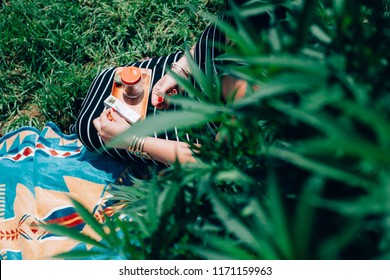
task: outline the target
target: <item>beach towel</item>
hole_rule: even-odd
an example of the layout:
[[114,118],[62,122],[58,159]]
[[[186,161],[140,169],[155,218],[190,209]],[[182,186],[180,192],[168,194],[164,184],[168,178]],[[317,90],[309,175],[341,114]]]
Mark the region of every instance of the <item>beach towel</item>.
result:
[[94,233],[77,214],[69,198],[71,197],[81,203],[99,220],[109,209],[105,202],[108,195],[107,189],[126,167],[125,163],[87,150],[78,139],[76,135],[64,135],[54,123],[49,123],[41,130],[31,127],[24,127],[8,134],[0,139],[0,253],[1,259],[50,259],[53,255],[69,251],[79,246],[78,242],[69,238],[53,235],[39,225],[43,223],[55,223],[67,226],[94,237]]

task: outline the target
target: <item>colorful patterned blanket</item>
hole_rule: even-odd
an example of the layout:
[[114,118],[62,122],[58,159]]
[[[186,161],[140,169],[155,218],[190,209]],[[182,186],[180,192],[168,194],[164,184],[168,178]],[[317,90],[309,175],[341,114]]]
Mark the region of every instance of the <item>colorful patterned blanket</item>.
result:
[[77,214],[69,199],[71,197],[79,201],[98,218],[106,208],[104,200],[107,195],[107,187],[118,177],[125,167],[124,163],[99,154],[90,152],[84,148],[75,135],[64,135],[54,123],[48,123],[42,131],[29,127],[22,128],[6,135],[0,139],[0,254],[2,259],[47,259],[56,254],[69,251],[78,246],[77,242],[71,239],[53,235],[38,225],[42,222],[47,223],[56,223],[75,228],[84,233],[94,236],[92,231]]

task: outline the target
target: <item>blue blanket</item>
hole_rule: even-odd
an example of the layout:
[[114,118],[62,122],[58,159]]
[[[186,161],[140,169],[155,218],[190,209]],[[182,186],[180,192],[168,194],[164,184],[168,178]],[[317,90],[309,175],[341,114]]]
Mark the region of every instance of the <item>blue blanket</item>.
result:
[[78,230],[95,238],[99,238],[84,222],[75,211],[69,199],[70,196],[82,203],[97,219],[101,218],[103,212],[113,211],[103,203],[108,195],[107,186],[114,181],[126,167],[124,162],[120,162],[102,155],[90,152],[83,147],[76,135],[64,135],[54,123],[49,123],[40,131],[31,127],[25,127],[6,135],[0,139],[0,253],[2,259],[47,259],[56,254],[69,251],[77,246],[77,242],[68,238],[52,235],[39,225],[43,223],[55,223],[78,229]]

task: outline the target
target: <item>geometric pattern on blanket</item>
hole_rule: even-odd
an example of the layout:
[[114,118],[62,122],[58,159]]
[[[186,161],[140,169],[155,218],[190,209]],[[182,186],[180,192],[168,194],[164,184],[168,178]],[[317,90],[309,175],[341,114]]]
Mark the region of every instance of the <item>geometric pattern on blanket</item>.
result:
[[24,127],[6,135],[0,139],[0,255],[2,259],[49,259],[56,254],[70,251],[78,246],[78,242],[68,238],[54,235],[38,225],[42,223],[55,223],[71,227],[98,240],[98,235],[91,230],[78,215],[69,198],[75,199],[84,205],[98,220],[102,219],[103,212],[109,215],[112,209],[105,204],[106,200],[109,195],[107,191],[108,185],[114,182],[126,166],[125,162],[118,161],[100,154],[91,152],[84,148],[76,135],[64,135],[54,123],[49,123],[40,131],[31,127]]

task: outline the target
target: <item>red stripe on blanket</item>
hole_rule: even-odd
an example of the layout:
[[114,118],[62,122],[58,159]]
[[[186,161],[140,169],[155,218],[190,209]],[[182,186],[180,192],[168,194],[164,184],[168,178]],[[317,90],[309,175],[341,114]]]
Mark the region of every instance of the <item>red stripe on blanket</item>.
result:
[[54,219],[47,221],[48,224],[58,224],[63,225],[69,227],[73,227],[81,224],[85,222],[83,220],[77,213],[73,213],[71,214],[60,218]]
[[11,158],[16,161],[20,159],[22,156],[21,154],[18,154],[15,156]]
[[28,147],[24,150],[23,155],[26,156],[30,155],[33,151]]

